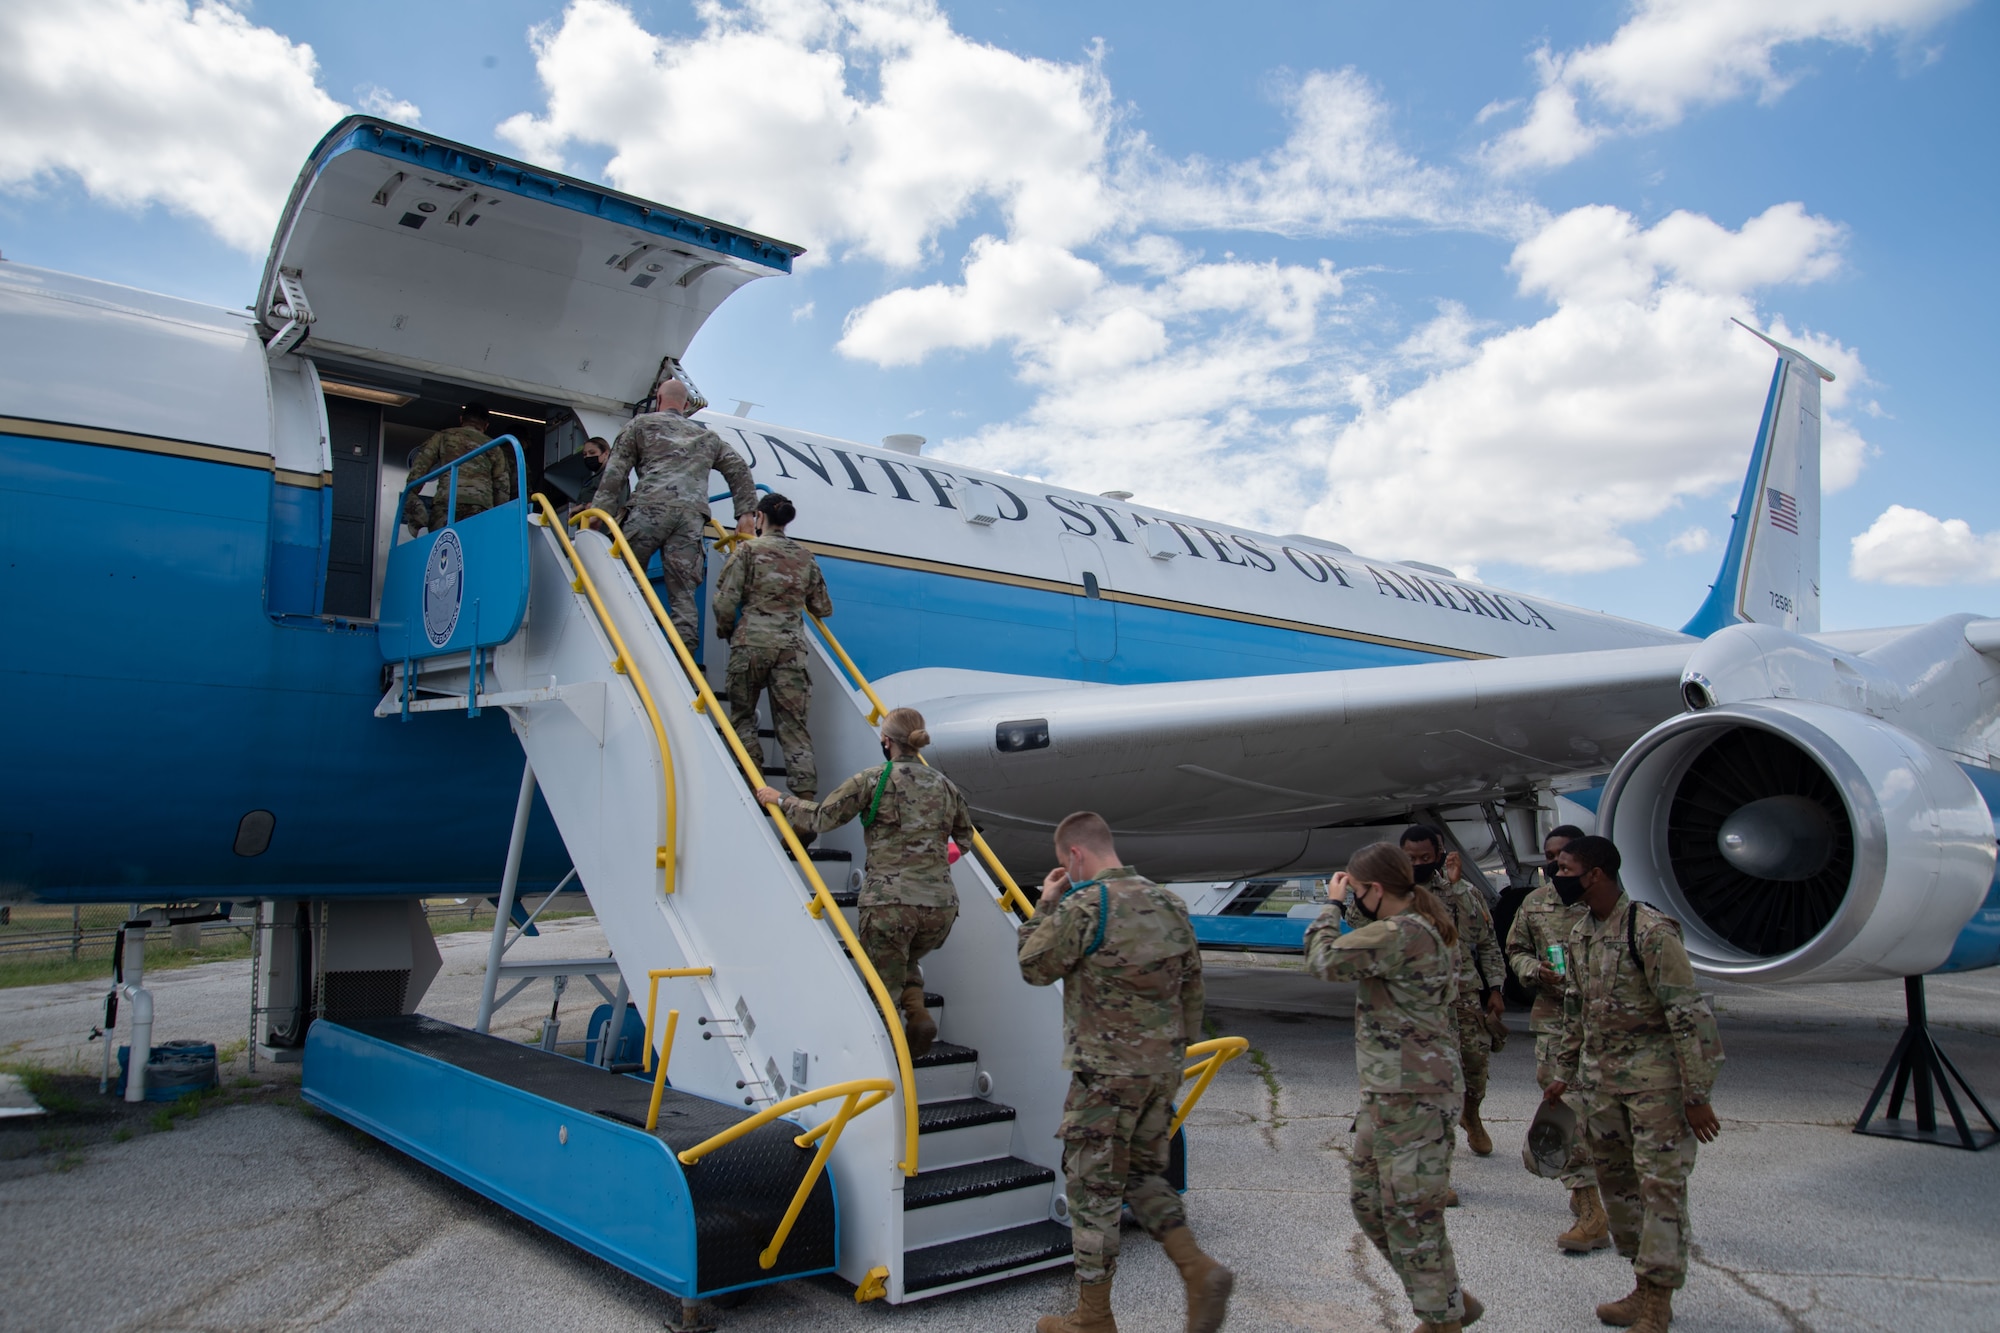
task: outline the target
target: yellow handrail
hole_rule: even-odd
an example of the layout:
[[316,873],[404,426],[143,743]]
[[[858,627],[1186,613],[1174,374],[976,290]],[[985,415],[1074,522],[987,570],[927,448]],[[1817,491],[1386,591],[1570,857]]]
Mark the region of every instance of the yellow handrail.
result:
[[[919,1125],[913,1066],[900,1013],[789,822],[777,806],[765,809],[812,889],[811,916],[828,916],[874,997],[883,1017],[895,1052],[904,1101],[905,1161],[898,1165],[908,1177],[918,1173]],[[726,718],[705,677],[678,634],[615,519],[602,509],[590,509],[571,517],[572,524],[592,518],[606,525],[613,549],[622,557],[697,694],[694,709],[707,712],[753,786],[764,786],[761,766],[753,762]]]
[[[708,967],[649,969],[649,994],[645,1023],[642,1069],[650,1069],[652,1058],[652,1035],[654,1031],[659,983],[664,979],[713,976],[713,969]],[[678,1009],[669,1011],[666,1033],[662,1042],[658,1069],[655,1075],[646,1124],[648,1132],[656,1130],[667,1077],[667,1071],[679,1013]]]
[[553,529],[573,570],[572,590],[586,593],[615,652],[613,669],[631,680],[643,704],[654,732],[663,770],[665,843],[656,849],[656,866],[664,871],[663,893],[670,894],[675,891],[675,868],[672,850],[676,844],[677,798],[671,753],[662,721],[650,691],[559,519],[547,498],[538,492],[531,499],[541,509],[543,525]]
[[1244,1054],[1249,1048],[1248,1039],[1237,1036],[1228,1036],[1189,1045],[1185,1053],[1188,1058],[1205,1057],[1184,1071],[1184,1080],[1199,1075],[1198,1081],[1182,1103],[1170,1127],[1169,1136],[1178,1131],[1204,1093],[1222,1065]]
[[788,1098],[677,1155],[683,1165],[692,1166],[711,1152],[792,1111],[840,1096],[846,1100],[831,1118],[794,1138],[795,1145],[805,1147],[819,1139],[818,1149],[769,1245],[759,1255],[760,1268],[771,1269],[814,1185],[848,1121],[892,1096],[896,1085],[885,1079],[863,1079],[848,1081]]
[[[1002,886],[1000,900],[1003,910],[1011,906],[1024,917],[1031,918],[1035,915],[1034,907],[976,828],[973,835],[974,848]],[[888,709],[836,637],[819,617],[808,613],[809,618],[852,680],[871,704],[870,725],[877,725]],[[929,767],[929,761],[919,754],[918,759]]]

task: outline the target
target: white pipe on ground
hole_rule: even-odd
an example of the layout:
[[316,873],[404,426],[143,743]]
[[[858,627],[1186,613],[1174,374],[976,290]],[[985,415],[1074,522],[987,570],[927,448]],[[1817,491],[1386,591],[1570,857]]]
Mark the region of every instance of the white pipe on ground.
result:
[[127,931],[124,970],[126,980],[121,990],[131,1009],[132,1031],[125,1098],[127,1104],[144,1101],[147,1065],[149,1061],[153,1019],[153,999],[143,985],[144,947],[147,930],[142,925]]

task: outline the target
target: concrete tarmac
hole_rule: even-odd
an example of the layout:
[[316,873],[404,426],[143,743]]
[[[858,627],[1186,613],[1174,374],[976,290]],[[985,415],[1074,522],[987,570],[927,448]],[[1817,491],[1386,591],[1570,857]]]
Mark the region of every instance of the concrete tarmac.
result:
[[[263,1103],[211,1110],[168,1133],[12,1162],[0,1178],[0,1329],[662,1329],[679,1304],[342,1124],[298,1106]],[[1902,1026],[1900,983],[1796,988],[1715,986],[1728,1062],[1716,1095],[1724,1137],[1702,1150],[1692,1184],[1693,1265],[1676,1305],[1677,1330],[1968,1330],[2000,1328],[2000,1151],[1976,1154],[1853,1135],[1850,1128]],[[1254,1053],[1226,1068],[1190,1122],[1190,1219],[1203,1244],[1239,1273],[1230,1330],[1405,1330],[1414,1324],[1393,1275],[1355,1230],[1348,1208],[1345,1155],[1355,1106],[1350,992],[1286,968],[1216,958],[1210,973],[1211,1020],[1218,1031],[1248,1036]],[[1552,1239],[1569,1222],[1564,1191],[1520,1166],[1519,1141],[1536,1102],[1531,1042],[1523,1031],[1495,1060],[1486,1118],[1499,1147],[1483,1160],[1460,1148],[1453,1175],[1466,1204],[1449,1215],[1463,1281],[1488,1304],[1483,1330],[1599,1329],[1591,1306],[1630,1289],[1630,1268],[1612,1253],[1565,1257]],[[1038,1315],[1068,1308],[1068,1275],[1046,1274],[900,1307],[854,1305],[847,1285],[827,1278],[762,1289],[717,1316],[723,1329],[1029,1330]],[[80,1044],[102,991],[82,985],[0,991],[0,1048],[13,1058],[94,1069],[95,1044]],[[1931,980],[1933,1031],[1989,1105],[2000,1104],[2000,972]],[[226,1041],[247,1030],[247,963],[159,974],[160,1033]],[[1128,1228],[1113,1304],[1126,1333],[1181,1327],[1180,1284],[1157,1244]],[[484,938],[444,937],[446,966],[424,1009],[466,1023],[477,1000]],[[593,923],[578,920],[520,948],[581,957],[602,946]],[[545,986],[505,1012],[512,1035],[525,1036],[547,1011]],[[574,990],[564,1009],[580,1022],[585,1006]]]

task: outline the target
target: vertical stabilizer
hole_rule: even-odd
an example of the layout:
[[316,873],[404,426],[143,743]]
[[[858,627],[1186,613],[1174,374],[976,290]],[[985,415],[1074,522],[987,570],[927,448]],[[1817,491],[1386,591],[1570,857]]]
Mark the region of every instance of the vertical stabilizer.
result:
[[1749,330],[1780,353],[1718,579],[1684,632],[1704,637],[1730,624],[1754,622],[1810,634],[1820,629],[1820,510],[1821,380],[1832,382],[1834,375],[1801,353]]

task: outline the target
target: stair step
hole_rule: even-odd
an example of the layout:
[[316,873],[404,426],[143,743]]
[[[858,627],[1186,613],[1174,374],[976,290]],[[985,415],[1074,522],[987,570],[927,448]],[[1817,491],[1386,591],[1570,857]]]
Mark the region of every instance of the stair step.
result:
[[937,1041],[925,1055],[914,1057],[912,1063],[914,1068],[920,1069],[977,1062],[978,1053],[975,1049],[943,1041]]
[[975,1281],[986,1276],[1031,1266],[1051,1266],[1054,1261],[1067,1259],[1072,1251],[1071,1231],[1066,1227],[1049,1220],[906,1252],[904,1259],[904,1288],[907,1294]]
[[1017,1112],[1013,1107],[976,1098],[964,1098],[919,1106],[919,1134],[941,1133],[1016,1119]]
[[907,1211],[1018,1189],[1049,1184],[1055,1179],[1053,1170],[1012,1156],[987,1161],[923,1172],[905,1183],[903,1208]]

